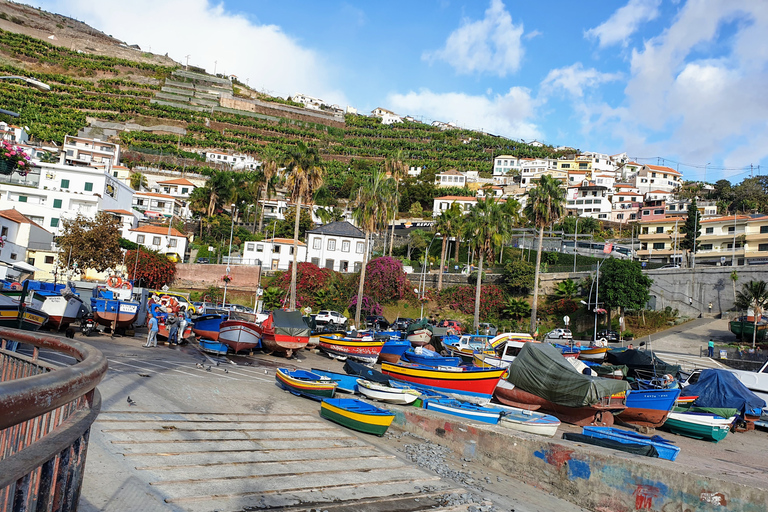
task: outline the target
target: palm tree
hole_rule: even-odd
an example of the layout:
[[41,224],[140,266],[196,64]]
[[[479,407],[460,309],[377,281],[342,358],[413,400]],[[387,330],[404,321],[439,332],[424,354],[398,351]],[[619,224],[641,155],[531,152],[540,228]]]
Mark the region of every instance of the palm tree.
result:
[[345,217],[344,216],[344,210],[337,207],[330,207],[322,208],[322,207],[317,209],[315,213],[322,222],[326,224],[333,222],[343,221]]
[[263,224],[263,218],[267,200],[274,196],[279,179],[279,168],[278,163],[281,159],[279,152],[272,146],[266,146],[262,152],[261,156],[262,160],[261,164],[261,168],[264,178],[264,201],[262,205],[261,213],[258,226],[258,231],[261,232]]
[[387,194],[388,185],[383,172],[376,169],[371,176],[371,179],[356,191],[352,199],[354,205],[353,218],[357,224],[365,233],[365,248],[364,259],[360,275],[355,312],[355,325],[359,327],[362,304],[365,277],[369,254],[369,238],[381,223],[384,217],[381,212],[382,197]]
[[479,327],[479,315],[483,265],[485,259],[493,261],[496,249],[502,245],[510,226],[503,212],[501,205],[492,197],[478,200],[477,204],[470,210],[467,221],[467,228],[468,242],[479,260],[477,281],[475,294],[474,327],[476,331]]
[[563,213],[565,197],[565,190],[561,188],[557,180],[548,175],[542,175],[536,187],[527,192],[528,199],[525,209],[525,213],[529,220],[539,229],[533,300],[531,316],[531,332],[534,333],[537,323],[537,306],[539,287],[539,280],[544,228],[549,225],[559,220]]
[[207,215],[209,218],[216,212],[217,208],[223,204],[228,203],[233,193],[234,185],[232,173],[225,171],[214,171],[204,188],[206,190],[209,200],[207,211]]
[[508,315],[514,319],[519,320],[530,313],[531,308],[527,301],[522,298],[518,299],[514,298],[507,298],[505,309],[503,310],[504,314]]
[[743,285],[742,291],[737,292],[735,304],[739,309],[745,310],[752,309],[754,317],[752,348],[755,348],[756,341],[757,325],[763,313],[768,305],[768,285],[763,281],[750,281]]
[[569,278],[557,284],[557,287],[555,291],[555,295],[559,298],[564,299],[572,299],[577,296],[578,290],[578,284]]
[[130,185],[132,189],[139,191],[144,188],[148,188],[148,182],[146,176],[142,173],[135,172],[130,175]]
[[453,233],[455,240],[454,256],[457,266],[459,263],[459,248],[461,239],[464,233],[467,222],[467,218],[464,214],[464,212],[458,203],[453,203],[450,209],[454,211],[454,215],[452,223]]
[[407,167],[402,158],[402,150],[398,150],[394,158],[385,160],[385,171],[389,173],[394,182],[395,188],[393,199],[394,204],[392,217],[393,221],[391,233],[390,237],[389,256],[392,257],[392,250],[393,246],[395,221],[399,207],[399,183],[407,175]]
[[322,185],[323,179],[323,164],[316,148],[307,146],[302,142],[300,142],[287,153],[284,164],[289,173],[286,184],[290,196],[296,204],[296,212],[294,230],[293,259],[291,278],[290,300],[289,309],[292,311],[296,309],[296,289],[299,225],[302,200],[311,200],[315,189]]
[[[509,219],[511,226],[509,227],[519,227],[524,221],[521,204],[517,199],[509,198],[503,203],[503,212]],[[503,260],[504,247],[509,241],[512,234],[511,228],[508,232],[508,237],[505,239],[500,251],[499,263],[501,264]]]

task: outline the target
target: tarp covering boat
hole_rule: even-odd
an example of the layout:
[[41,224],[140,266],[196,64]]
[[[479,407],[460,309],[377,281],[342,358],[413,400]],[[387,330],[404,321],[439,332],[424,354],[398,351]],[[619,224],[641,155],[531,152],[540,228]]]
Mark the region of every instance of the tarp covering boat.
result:
[[766,406],[766,402],[751,391],[733,374],[727,370],[715,369],[704,369],[697,382],[685,388],[685,394],[691,396],[698,396],[693,405],[697,407],[716,408],[729,408],[736,409],[742,415],[746,413],[759,415],[759,411]]
[[525,343],[519,354],[510,365],[508,381],[521,389],[557,404],[570,407],[582,407],[596,405],[602,398],[627,391],[629,387],[627,381],[587,376],[576,371],[555,347],[547,343]]
[[671,365],[660,359],[650,351],[642,351],[635,349],[617,350],[613,349],[608,351],[606,355],[606,361],[613,365],[623,365],[627,366],[629,370],[627,375],[633,377],[648,378],[657,375],[669,374],[676,376],[680,370],[680,365]]
[[390,377],[361,363],[347,359],[345,362],[343,369],[349,375],[355,375],[367,380],[382,384],[389,385]]
[[428,329],[429,331],[433,331],[433,326],[428,323],[428,319],[424,318],[412,323],[408,326],[407,331],[408,333],[412,333],[419,330],[424,329]]
[[297,311],[287,312],[289,311],[275,310],[272,311],[274,331],[275,335],[283,335],[297,337],[308,337],[310,334],[310,329],[304,321],[301,312]]

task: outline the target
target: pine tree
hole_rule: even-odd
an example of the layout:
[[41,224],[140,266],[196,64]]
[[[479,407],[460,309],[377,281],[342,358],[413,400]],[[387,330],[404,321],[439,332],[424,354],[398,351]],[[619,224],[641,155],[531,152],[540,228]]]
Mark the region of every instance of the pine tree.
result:
[[700,216],[698,210],[696,199],[694,198],[688,208],[686,221],[680,230],[686,235],[680,243],[680,247],[684,250],[690,250],[696,252],[699,247],[699,241],[701,225],[700,224]]

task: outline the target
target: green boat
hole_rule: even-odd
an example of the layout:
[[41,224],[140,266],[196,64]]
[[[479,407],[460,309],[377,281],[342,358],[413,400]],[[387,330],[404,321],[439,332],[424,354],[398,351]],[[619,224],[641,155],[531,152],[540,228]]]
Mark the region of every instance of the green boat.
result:
[[386,409],[382,409],[356,399],[324,399],[321,404],[320,416],[346,427],[362,432],[383,436],[391,424],[395,415]]
[[670,414],[662,427],[674,433],[697,439],[711,441],[715,443],[725,438],[730,429],[736,417],[724,418],[713,413],[695,412],[689,412],[685,409],[676,406]]
[[[737,318],[729,322],[729,329],[733,334],[742,339],[748,340],[752,340],[754,329],[754,321],[745,315]],[[757,331],[756,340],[764,340],[768,331],[768,317],[763,316],[757,325]]]

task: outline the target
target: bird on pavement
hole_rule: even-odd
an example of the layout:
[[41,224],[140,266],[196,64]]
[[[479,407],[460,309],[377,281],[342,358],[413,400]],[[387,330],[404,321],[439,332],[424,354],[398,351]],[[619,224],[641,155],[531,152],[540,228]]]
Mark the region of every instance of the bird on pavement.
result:
[[136,404],[136,402],[129,397],[131,396],[128,396],[127,399],[127,403],[131,406],[137,405]]
[[205,367],[200,363],[196,363],[196,367],[200,369],[202,369]]
[[206,367],[206,371],[210,372],[211,370],[211,366],[207,366],[209,367]]
[[224,368],[224,372],[227,373],[228,373],[228,369]]
[[220,364],[220,361],[217,361],[216,364],[217,368]]

